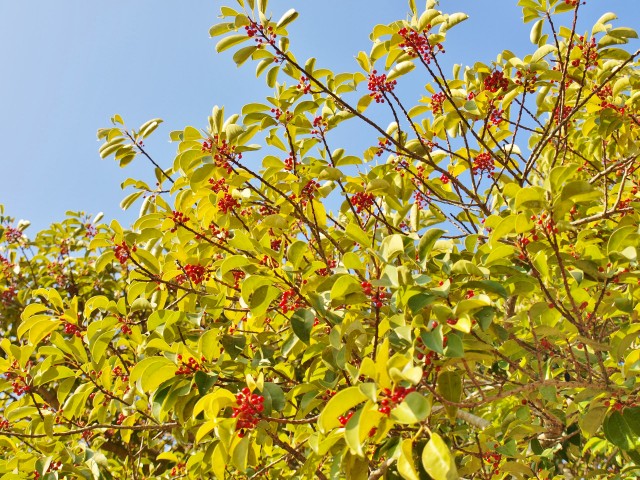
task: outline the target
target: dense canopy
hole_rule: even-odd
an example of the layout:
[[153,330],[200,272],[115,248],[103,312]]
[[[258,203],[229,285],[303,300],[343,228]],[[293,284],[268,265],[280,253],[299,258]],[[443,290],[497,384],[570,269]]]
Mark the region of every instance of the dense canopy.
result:
[[[370,52],[356,52],[353,72],[337,72],[296,57],[286,33],[297,12],[270,12],[266,0],[238,0],[209,31],[219,52],[228,51],[238,65],[252,64],[274,93],[230,114],[217,106],[207,121],[170,133],[177,150],[173,162],[152,158],[144,148],[161,119],[131,129],[118,114],[99,134],[101,156],[114,158],[122,168],[131,162],[149,162],[158,183],[128,179],[122,208],[140,207],[140,216],[130,229],[76,212],[36,235],[0,210],[0,479],[287,478],[352,479],[637,478],[640,467],[639,348],[639,198],[638,145],[640,94],[637,52],[628,52],[626,43],[638,35],[607,12],[587,32],[578,31],[581,3],[575,0],[520,0],[533,48],[522,59],[506,49],[490,64],[456,65],[450,73],[442,70],[448,38],[467,15],[439,10],[436,0],[398,12],[401,20],[372,28]],[[334,130],[367,137],[371,146],[361,153],[335,141]],[[409,78],[422,84],[414,102],[400,87]]]

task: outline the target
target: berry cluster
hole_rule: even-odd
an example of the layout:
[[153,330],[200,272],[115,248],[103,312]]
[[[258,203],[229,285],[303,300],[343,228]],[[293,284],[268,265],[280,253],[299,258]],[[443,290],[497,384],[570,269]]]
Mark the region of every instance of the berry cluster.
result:
[[5,417],[0,416],[0,430],[8,430],[10,426],[10,422],[4,418]]
[[112,369],[113,376],[117,377],[121,377],[124,382],[128,382],[129,377],[125,373],[120,366],[117,366]]
[[443,184],[447,184],[450,182],[450,178],[448,173],[443,173],[440,178],[440,179]]
[[493,475],[499,475],[499,466],[502,459],[502,455],[496,452],[485,452],[483,456],[484,461],[490,464],[493,469]]
[[564,121],[572,115],[573,111],[573,107],[566,105],[559,105],[554,108],[553,113],[553,119],[556,124],[558,124]]
[[371,283],[367,281],[364,281],[360,283],[363,291],[370,299],[374,308],[382,308],[384,300],[389,297],[389,294],[385,291],[384,287],[379,287],[374,289]]
[[525,71],[518,70],[516,73],[516,78],[515,83],[520,86],[524,87],[525,91],[529,93],[535,93],[535,84],[538,79],[534,72],[529,69]]
[[328,123],[322,116],[316,116],[312,123],[314,128],[311,130],[310,134],[315,135],[319,137],[323,137],[326,131],[327,131]]
[[491,154],[487,152],[483,152],[478,155],[474,160],[472,167],[472,171],[474,175],[480,173],[485,172],[489,174],[494,171],[495,167],[493,158]]
[[234,288],[238,289],[240,286],[240,281],[245,278],[246,275],[244,271],[236,269],[235,269],[231,272],[234,278]]
[[369,96],[373,97],[376,103],[384,103],[384,93],[393,91],[397,83],[395,80],[387,81],[387,76],[384,74],[377,75],[377,71],[373,70],[369,77],[367,88],[371,92]]
[[229,193],[224,193],[224,195],[218,200],[217,205],[220,211],[224,213],[227,213],[231,211],[240,206],[240,202],[236,199]]
[[317,181],[313,180],[309,180],[305,185],[300,193],[300,197],[301,201],[300,202],[302,206],[306,206],[309,200],[312,200],[315,196],[315,194],[320,185]]
[[496,108],[492,105],[490,110],[489,121],[492,125],[497,126],[501,124],[504,120],[504,111],[505,110]]
[[428,65],[438,52],[445,52],[443,45],[439,43],[434,46],[432,46],[428,39],[427,32],[431,29],[431,25],[427,25],[425,29],[421,33],[409,28],[404,27],[397,32],[405,40],[398,45],[411,57],[415,57],[420,56]]
[[131,255],[131,251],[136,252],[137,248],[135,244],[130,248],[124,241],[121,243],[115,245],[114,250],[115,255],[117,259],[121,265],[125,265],[129,259]]
[[394,408],[403,401],[406,396],[410,393],[416,391],[415,387],[411,387],[407,388],[403,387],[397,387],[392,391],[387,388],[384,389],[381,396],[383,398],[377,402],[381,405],[378,409],[379,412],[385,415],[389,415],[392,408]]
[[[62,468],[62,464],[63,465],[61,461],[52,461],[47,469],[45,473],[49,473],[58,471]],[[40,478],[40,474],[38,471],[34,471],[33,474],[33,478],[37,480],[38,479]]]
[[79,327],[76,325],[66,322],[65,321],[64,328],[64,333],[68,335],[73,335],[79,338],[82,338],[82,333]]
[[[193,357],[189,357],[189,359],[185,362],[182,354],[178,354],[176,359],[180,362],[178,369],[175,371],[175,375],[190,375],[195,373],[198,371],[206,371],[206,368]],[[205,361],[204,355],[201,359],[201,363]]]
[[289,156],[284,160],[285,167],[284,168],[285,171],[295,171],[296,161],[293,152],[289,152]]
[[579,44],[577,42],[573,45],[582,51],[582,59],[578,58],[572,60],[571,65],[578,68],[584,59],[584,65],[585,69],[593,68],[597,65],[598,57],[597,46],[595,38],[587,39],[583,36],[579,36]]
[[308,78],[304,76],[301,76],[300,79],[298,86],[297,84],[297,88],[301,93],[306,94],[307,94],[311,92],[311,85]]
[[208,228],[211,233],[212,236],[217,239],[221,241],[226,241],[229,237],[230,239],[231,234],[227,229],[220,227],[219,227],[213,223],[210,223]]
[[331,399],[337,392],[335,390],[327,389],[320,398],[325,402]]
[[316,273],[321,276],[327,276],[331,274],[332,273],[332,269],[336,267],[337,263],[337,261],[332,259],[328,259],[330,260],[327,260],[327,266],[324,268],[319,269]]
[[238,431],[238,435],[242,437],[246,434],[245,429],[251,429],[255,427],[259,421],[261,413],[264,409],[264,397],[256,394],[252,394],[248,387],[244,387],[241,392],[236,394],[236,401],[239,407],[233,407],[232,418],[237,418],[236,430]]
[[354,413],[353,411],[349,411],[345,416],[342,415],[338,416],[338,420],[341,426],[345,426],[348,422],[351,417],[352,417]]
[[0,294],[0,302],[5,306],[9,306],[15,299],[17,295],[17,290],[16,286],[12,285],[3,290]]
[[488,76],[484,79],[484,89],[494,93],[501,89],[505,90],[508,88],[509,82],[508,78],[505,77],[503,71],[494,71]]
[[18,376],[13,380],[12,385],[13,393],[18,396],[20,396],[31,391],[31,387],[27,384],[25,378],[21,376]]
[[304,307],[305,304],[294,289],[290,289],[283,292],[282,296],[278,305],[284,314]]
[[132,332],[130,325],[131,322],[130,322],[128,318],[120,316],[116,317],[121,326],[121,332],[126,335],[130,335]]
[[255,42],[258,47],[262,47],[266,42],[270,45],[275,46],[275,42],[277,37],[272,26],[268,26],[266,27],[250,19],[250,24],[244,27],[247,35],[250,38],[254,38]]
[[211,274],[204,266],[197,264],[186,264],[184,267],[184,271],[187,276],[191,282],[197,285],[209,280]]
[[382,140],[379,140],[378,144],[378,148],[376,152],[376,156],[381,156],[391,143],[389,139],[386,138]]
[[431,100],[431,108],[434,115],[443,113],[443,104],[446,99],[445,93],[440,92],[432,95]]
[[202,151],[212,153],[214,161],[217,166],[225,169],[228,174],[232,172],[233,170],[229,160],[240,160],[243,154],[235,152],[236,146],[229,145],[226,140],[221,138],[218,134],[214,135],[212,140],[210,139],[205,140],[202,145]]
[[183,213],[175,210],[171,212],[171,219],[174,223],[174,227],[172,227],[170,231],[173,232],[177,231],[178,226],[186,224],[186,222],[188,222],[190,218]]
[[360,213],[363,211],[369,211],[371,207],[374,203],[374,195],[370,193],[360,192],[356,192],[351,198],[351,204],[356,208],[356,212]]
[[10,226],[6,226],[4,232],[6,241],[9,243],[19,243],[23,238],[23,234],[21,230]]
[[281,109],[277,108],[273,108],[270,110],[273,115],[275,120],[281,122],[286,123],[293,119],[293,114],[288,111],[283,112]]
[[171,476],[175,477],[178,476],[185,476],[186,463],[178,463],[173,467],[171,471]]
[[223,192],[228,192],[229,187],[226,183],[226,179],[225,178],[221,178],[217,180],[211,178],[207,181],[211,186],[211,190],[216,193]]

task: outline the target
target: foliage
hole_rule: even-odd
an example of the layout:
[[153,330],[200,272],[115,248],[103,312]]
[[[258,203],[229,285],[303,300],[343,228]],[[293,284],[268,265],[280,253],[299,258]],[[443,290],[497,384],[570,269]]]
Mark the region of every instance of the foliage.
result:
[[[640,86],[636,57],[622,47],[636,32],[610,23],[617,18],[608,12],[584,36],[575,30],[581,3],[571,0],[520,0],[535,50],[521,59],[504,50],[491,65],[455,66],[449,77],[441,69],[448,33],[467,16],[440,12],[433,0],[422,11],[410,0],[408,19],[373,28],[371,51],[357,53],[358,72],[337,73],[297,59],[290,49],[286,28],[298,15],[291,9],[277,21],[268,16],[266,0],[239,0],[236,8],[222,7],[222,20],[210,29],[218,51],[232,50],[235,63],[256,62],[256,71],[275,92],[262,103],[247,103],[240,114],[227,115],[216,106],[204,130],[189,126],[170,134],[178,149],[172,165],[164,169],[146,153],[143,143],[162,121],[155,119],[129,130],[120,116],[99,132],[101,157],[113,156],[123,166],[142,156],[155,166],[157,186],[130,179],[123,186],[135,189],[121,204],[125,209],[142,199],[140,218],[127,231],[116,223],[97,227],[77,214],[30,240],[3,216],[1,381],[0,478],[389,478],[636,478],[640,467],[638,308],[638,146]],[[372,146],[359,155],[332,144],[338,129],[367,132]],[[410,74],[429,80],[416,105],[406,105],[399,88]]]

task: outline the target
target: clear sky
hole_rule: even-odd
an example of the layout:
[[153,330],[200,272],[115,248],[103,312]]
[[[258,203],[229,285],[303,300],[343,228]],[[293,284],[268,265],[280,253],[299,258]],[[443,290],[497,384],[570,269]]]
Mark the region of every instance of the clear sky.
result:
[[[255,79],[254,68],[249,62],[239,69],[233,64],[230,53],[216,54],[207,30],[215,22],[221,4],[231,4],[231,0],[112,0],[104,2],[82,0],[48,1],[0,1],[0,117],[1,165],[0,203],[5,205],[7,214],[32,221],[30,233],[62,218],[67,210],[105,213],[105,220],[116,218],[128,226],[138,209],[123,214],[118,205],[125,194],[119,184],[128,177],[152,180],[152,171],[142,158],[122,170],[111,159],[99,160],[96,130],[109,125],[110,116],[119,112],[130,127],[136,127],[148,119],[161,116],[165,121],[147,143],[148,150],[161,165],[170,165],[176,145],[168,144],[168,132],[190,125],[203,128],[213,105],[225,105],[227,113],[239,111],[244,103],[261,100],[269,92],[262,79]],[[405,0],[271,0],[269,8],[275,19],[292,6],[300,12],[300,19],[290,28],[292,48],[298,58],[316,57],[319,65],[342,71],[358,69],[353,55],[370,48],[369,33],[374,25],[405,17],[407,5]],[[505,48],[522,56],[534,50],[528,39],[531,24],[523,25],[517,0],[440,0],[441,9],[449,13],[465,11],[471,18],[450,32],[446,45],[448,63],[490,62]],[[619,15],[616,25],[640,29],[640,0],[586,0],[580,31],[587,31],[598,17],[609,10]]]

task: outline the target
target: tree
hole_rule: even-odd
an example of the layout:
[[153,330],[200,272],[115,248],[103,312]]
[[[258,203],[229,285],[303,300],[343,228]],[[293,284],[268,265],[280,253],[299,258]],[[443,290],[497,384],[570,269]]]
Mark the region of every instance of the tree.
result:
[[[123,185],[135,189],[122,203],[126,209],[142,198],[140,218],[130,227],[95,225],[77,215],[30,240],[3,216],[2,397],[1,449],[3,478],[321,478],[624,478],[636,478],[640,467],[638,308],[638,147],[640,83],[637,57],[620,46],[638,35],[631,29],[611,25],[616,15],[604,14],[584,36],[575,30],[581,4],[574,0],[519,0],[535,51],[521,59],[505,50],[492,65],[456,66],[449,77],[440,68],[447,34],[467,15],[441,12],[433,0],[422,11],[410,0],[408,19],[373,28],[371,51],[357,53],[358,72],[338,73],[295,58],[286,31],[298,14],[290,9],[277,21],[268,16],[266,0],[239,0],[236,8],[222,7],[222,20],[210,30],[220,52],[233,49],[236,64],[252,61],[275,93],[263,103],[249,103],[230,117],[216,106],[204,129],[190,127],[171,133],[178,154],[167,168],[149,156],[143,143],[161,122],[158,118],[130,130],[118,114],[99,134],[102,158],[112,156],[123,166],[141,156],[153,164],[157,185],[131,179]],[[359,155],[333,144],[333,132],[365,126],[372,146]],[[426,94],[416,105],[407,105],[395,88],[413,69],[427,79]]]

